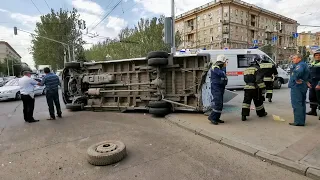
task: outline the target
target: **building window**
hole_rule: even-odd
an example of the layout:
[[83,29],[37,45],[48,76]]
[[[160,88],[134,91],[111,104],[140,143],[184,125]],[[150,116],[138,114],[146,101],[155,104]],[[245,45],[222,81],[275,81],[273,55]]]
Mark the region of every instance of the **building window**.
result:
[[204,28],[206,25],[204,21],[203,24]]
[[204,35],[208,34],[207,33],[205,29],[204,31]]
[[241,17],[243,15],[243,11],[241,11]]
[[221,32],[221,27],[218,27],[218,32]]
[[203,42],[206,43],[206,38],[205,39],[204,37]]
[[235,11],[236,17],[238,14],[238,9],[236,9]]
[[210,29],[210,34],[214,33],[213,32],[213,28]]
[[206,13],[203,18],[204,19],[206,19]]
[[199,15],[197,18],[197,19],[199,22],[201,18],[200,17]]
[[241,24],[243,24],[243,19],[241,19]]
[[228,17],[228,13],[225,13],[225,17]]
[[218,21],[219,24],[221,21],[221,19],[220,18],[217,19]]

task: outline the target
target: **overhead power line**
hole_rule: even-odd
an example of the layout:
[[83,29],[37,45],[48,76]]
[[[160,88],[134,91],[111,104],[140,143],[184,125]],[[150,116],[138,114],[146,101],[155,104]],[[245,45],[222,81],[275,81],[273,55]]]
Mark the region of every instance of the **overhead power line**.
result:
[[42,14],[38,7],[36,5],[33,0],[31,0],[31,1],[40,14]]
[[122,1],[123,0],[119,0],[117,4],[109,11],[110,12],[106,14],[100,21],[100,22],[97,23],[91,30],[91,31],[95,29],[100,23],[104,21],[104,19],[106,19],[112,12]]
[[[102,12],[97,19],[94,20],[88,27],[89,30],[93,24],[99,19],[103,16],[103,12]],[[111,0],[109,4],[104,8],[107,9],[108,9],[111,4],[112,4],[113,0]]]
[[43,1],[46,3],[46,4],[49,10],[51,11],[51,9],[46,0]]

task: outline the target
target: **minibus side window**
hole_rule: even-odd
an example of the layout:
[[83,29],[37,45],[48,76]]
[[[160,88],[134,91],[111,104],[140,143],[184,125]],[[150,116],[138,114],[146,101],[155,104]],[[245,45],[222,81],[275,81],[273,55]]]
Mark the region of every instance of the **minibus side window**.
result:
[[241,55],[237,55],[237,58],[238,68],[245,68],[249,67],[250,64],[248,64],[252,61],[253,61],[254,58],[259,57],[258,55],[254,54],[239,54]]

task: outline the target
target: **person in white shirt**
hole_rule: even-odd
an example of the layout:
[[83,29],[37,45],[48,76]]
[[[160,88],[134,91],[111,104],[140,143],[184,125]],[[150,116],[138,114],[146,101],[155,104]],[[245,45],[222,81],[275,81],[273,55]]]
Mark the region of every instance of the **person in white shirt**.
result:
[[28,71],[24,71],[23,74],[24,76],[18,80],[21,91],[20,89],[21,94],[21,98],[23,102],[23,108],[24,120],[29,123],[37,122],[40,120],[35,120],[33,117],[34,106],[35,102],[34,95],[34,86],[39,84],[37,81],[31,78],[31,73]]

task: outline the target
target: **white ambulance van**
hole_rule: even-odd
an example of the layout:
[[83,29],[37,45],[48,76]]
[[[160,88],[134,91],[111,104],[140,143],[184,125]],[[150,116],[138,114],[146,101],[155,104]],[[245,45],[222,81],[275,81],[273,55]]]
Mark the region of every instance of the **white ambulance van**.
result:
[[[262,51],[258,49],[230,49],[226,50],[200,50],[199,53],[209,53],[211,57],[211,62],[215,62],[218,55],[222,54],[226,56],[228,60],[228,65],[227,63],[226,71],[228,78],[228,84],[226,88],[229,89],[244,88],[242,87],[246,84],[245,83],[243,79],[243,73],[246,68],[249,67],[249,62],[254,58],[258,56],[265,59],[269,60],[270,63],[276,64],[267,54]],[[287,84],[289,80],[289,76],[288,73],[279,67],[277,67],[278,75],[274,82],[274,88],[276,89],[280,89],[282,85],[283,84]]]

